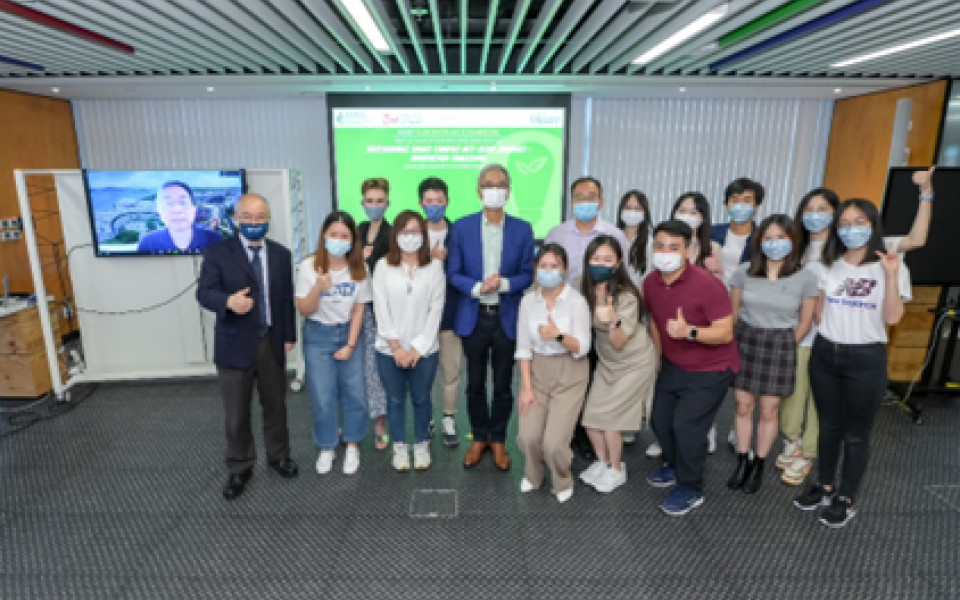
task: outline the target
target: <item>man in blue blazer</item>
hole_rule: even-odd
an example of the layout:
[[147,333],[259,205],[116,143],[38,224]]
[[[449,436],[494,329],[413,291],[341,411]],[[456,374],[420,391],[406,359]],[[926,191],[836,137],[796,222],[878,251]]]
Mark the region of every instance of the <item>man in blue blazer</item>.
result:
[[[462,339],[468,368],[467,401],[473,441],[464,456],[464,467],[469,468],[478,464],[486,451],[491,449],[496,466],[505,472],[510,466],[510,458],[505,446],[506,432],[513,406],[512,382],[519,306],[523,293],[532,284],[534,249],[533,229],[528,222],[505,214],[504,209],[510,190],[510,175],[502,165],[490,164],[481,170],[478,180],[478,193],[483,205],[483,211],[460,218],[451,226],[447,261],[448,279],[459,293],[454,311],[454,330]],[[487,402],[486,386],[488,361],[493,369],[494,388],[492,402]]]
[[214,354],[224,405],[227,447],[226,464],[230,474],[222,493],[228,501],[240,496],[251,476],[256,457],[255,444],[251,426],[251,409],[253,389],[256,384],[263,413],[264,441],[270,467],[284,478],[293,478],[299,473],[297,466],[290,456],[285,398],[286,390],[286,355],[296,342],[291,252],[283,246],[265,238],[269,223],[269,205],[262,196],[247,193],[237,201],[236,210],[240,230],[237,236],[207,247],[203,253],[203,262],[197,290],[198,303],[216,314]]

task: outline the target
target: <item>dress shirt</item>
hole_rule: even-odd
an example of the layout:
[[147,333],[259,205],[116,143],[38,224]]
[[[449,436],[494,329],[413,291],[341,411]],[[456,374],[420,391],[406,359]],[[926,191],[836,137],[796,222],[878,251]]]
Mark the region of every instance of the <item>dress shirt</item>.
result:
[[[505,215],[499,224],[495,224],[487,220],[486,212],[482,214],[482,220],[483,280],[498,272],[499,272],[502,252]],[[493,305],[499,304],[499,293],[509,293],[509,281],[505,278],[501,278],[499,291],[486,294],[479,293],[484,281],[477,282],[472,289],[471,295],[482,304]]]
[[[267,244],[265,240],[261,240],[260,247],[259,258],[262,268],[265,289],[263,291],[263,296],[265,304],[266,318],[267,325],[271,327],[272,323],[270,308],[269,279],[267,252]],[[246,239],[241,236],[241,242],[247,254],[249,262],[253,261],[254,253],[251,249],[252,244]]]
[[581,275],[585,251],[592,240],[600,235],[610,235],[617,239],[621,247],[621,251],[625,259],[629,251],[630,246],[622,231],[613,224],[605,221],[598,216],[591,231],[584,233],[578,228],[576,219],[571,219],[553,227],[545,240],[546,243],[556,243],[562,246],[567,253],[569,262],[567,281],[571,282]]
[[548,311],[546,301],[543,297],[539,285],[525,295],[521,303],[518,322],[515,359],[531,359],[533,353],[544,355],[559,355],[570,353],[561,343],[555,340],[544,340],[540,337],[539,325],[548,323],[548,313],[551,317],[562,335],[575,337],[579,342],[579,351],[572,358],[581,358],[590,352],[592,319],[588,304],[581,294],[568,284],[564,284],[563,288],[557,297],[552,311]]
[[384,257],[379,262],[372,278],[373,298],[377,329],[375,349],[382,354],[392,355],[389,340],[396,340],[404,350],[416,349],[422,357],[435,353],[439,348],[439,329],[445,301],[446,281],[442,261],[432,259],[428,266],[411,268],[403,263],[397,266],[391,266]]

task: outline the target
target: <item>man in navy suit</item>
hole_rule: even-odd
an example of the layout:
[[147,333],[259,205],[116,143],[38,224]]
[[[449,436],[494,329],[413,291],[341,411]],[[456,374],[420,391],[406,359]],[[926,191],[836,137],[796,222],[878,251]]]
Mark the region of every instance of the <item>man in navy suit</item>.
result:
[[[460,218],[451,226],[447,261],[448,279],[459,293],[456,301],[454,331],[462,338],[468,369],[467,402],[473,440],[464,457],[464,467],[469,468],[479,463],[484,452],[491,449],[496,466],[505,472],[510,466],[510,458],[505,445],[506,433],[513,407],[512,382],[519,306],[523,293],[532,284],[534,249],[533,229],[528,222],[505,214],[504,207],[510,194],[510,175],[502,165],[490,164],[481,170],[478,180],[478,193],[483,205],[483,211]],[[494,386],[492,402],[488,404],[486,390],[488,358],[493,371]]]
[[285,479],[295,477],[299,470],[290,456],[285,398],[286,390],[285,358],[296,342],[291,252],[283,246],[265,238],[269,223],[269,206],[263,196],[248,193],[238,200],[236,207],[239,235],[205,248],[197,292],[198,303],[216,314],[214,356],[223,399],[227,445],[226,464],[230,474],[222,493],[228,501],[240,496],[251,476],[256,454],[251,424],[252,389],[256,385],[263,414],[264,440],[270,467]]

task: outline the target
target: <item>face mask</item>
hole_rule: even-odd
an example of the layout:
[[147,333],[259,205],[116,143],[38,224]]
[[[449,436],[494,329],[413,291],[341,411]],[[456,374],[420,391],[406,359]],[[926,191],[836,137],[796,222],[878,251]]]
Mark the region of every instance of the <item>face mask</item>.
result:
[[416,253],[422,246],[423,240],[421,234],[400,234],[397,238],[397,244],[402,251],[408,253]]
[[329,254],[335,257],[343,257],[352,249],[352,243],[347,241],[331,238],[325,238],[325,248]]
[[780,260],[789,255],[793,248],[792,240],[786,239],[776,239],[774,240],[767,240],[762,242],[761,247],[764,254],[771,260]]
[[872,235],[872,228],[868,226],[851,226],[838,229],[838,234],[841,240],[847,249],[857,249],[865,245],[870,239]]
[[430,205],[423,205],[424,213],[429,221],[434,223],[438,223],[445,217],[446,205],[428,204]]
[[753,216],[755,212],[755,208],[751,205],[746,203],[735,203],[728,208],[728,213],[731,221],[738,223],[748,222]]
[[506,204],[509,190],[501,188],[484,188],[482,191],[482,203],[485,208],[494,209],[501,209]]
[[372,221],[378,221],[382,219],[386,211],[386,205],[364,205],[364,210],[368,218]]
[[589,264],[589,272],[592,279],[595,283],[603,283],[609,281],[612,277],[615,270],[614,267],[603,265],[599,265]]
[[687,223],[695,232],[701,225],[703,220],[701,216],[683,213],[675,215],[674,219]]
[[591,202],[581,202],[573,205],[573,213],[575,218],[580,221],[590,221],[596,218],[599,210],[599,203]]
[[668,253],[658,253],[654,252],[652,256],[652,266],[663,273],[671,273],[680,269],[684,263],[684,257],[682,254]]
[[833,217],[830,213],[814,212],[812,213],[804,213],[802,216],[802,222],[804,226],[809,232],[816,233],[823,231],[832,223]]
[[645,214],[643,210],[624,210],[621,214],[621,218],[625,225],[629,227],[635,227],[644,222]]
[[560,285],[563,281],[563,271],[552,269],[537,269],[536,274],[538,284],[545,289],[553,289]]
[[269,223],[260,223],[256,224],[246,223],[240,223],[239,228],[240,234],[245,238],[254,242],[262,240],[267,233]]

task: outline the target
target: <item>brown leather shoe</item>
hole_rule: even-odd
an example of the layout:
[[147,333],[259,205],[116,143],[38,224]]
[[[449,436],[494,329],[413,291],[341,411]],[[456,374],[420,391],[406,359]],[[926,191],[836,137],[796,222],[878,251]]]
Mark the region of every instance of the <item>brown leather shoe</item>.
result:
[[471,468],[477,465],[480,461],[484,452],[489,451],[489,446],[488,442],[482,441],[473,441],[464,456],[464,461],[463,463],[465,468]]
[[510,470],[510,457],[508,452],[504,443],[491,443],[490,446],[492,450],[494,462],[498,469],[505,471]]

